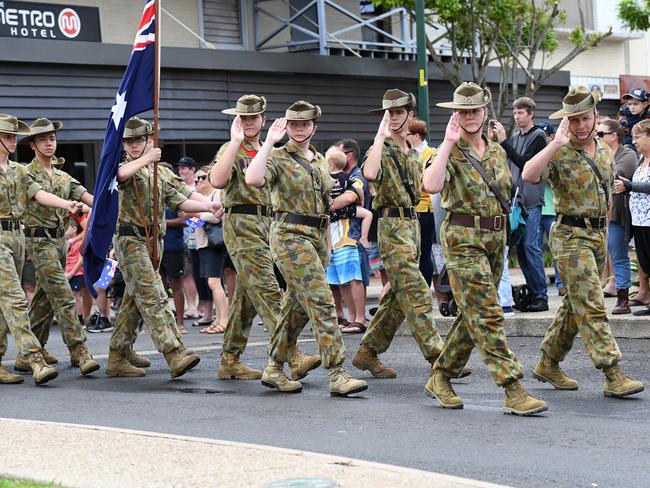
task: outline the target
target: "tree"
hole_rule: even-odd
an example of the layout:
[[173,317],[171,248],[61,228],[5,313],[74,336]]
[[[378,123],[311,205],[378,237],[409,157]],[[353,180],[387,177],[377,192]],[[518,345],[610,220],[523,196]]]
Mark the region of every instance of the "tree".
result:
[[[493,108],[499,118],[503,115],[509,100],[522,96],[532,97],[548,78],[560,70],[581,53],[598,45],[601,40],[612,34],[611,28],[605,33],[588,32],[582,6],[583,0],[577,0],[580,16],[580,24],[569,33],[569,40],[573,46],[569,53],[549,67],[544,66],[548,56],[559,48],[560,42],[556,29],[566,23],[566,12],[560,8],[558,0],[425,0],[426,23],[444,33],[428,41],[429,57],[454,87],[464,81],[464,67],[469,65],[473,81],[481,86],[485,84],[488,66],[495,65],[501,70],[499,93]],[[388,7],[405,6],[415,19],[414,0],[373,0],[373,4]],[[436,46],[444,39],[450,55],[444,56]]]
[[619,13],[619,18],[623,21],[626,26],[632,30],[646,31],[650,29],[650,0],[645,0],[643,7],[638,0],[621,0],[618,7]]

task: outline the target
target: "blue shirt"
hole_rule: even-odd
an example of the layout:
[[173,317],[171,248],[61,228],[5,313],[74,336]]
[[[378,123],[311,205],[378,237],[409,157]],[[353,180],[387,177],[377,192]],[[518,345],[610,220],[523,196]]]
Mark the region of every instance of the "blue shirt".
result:
[[[164,239],[164,251],[182,251],[184,248],[184,234],[183,227],[168,227]],[[178,213],[167,208],[165,210],[165,220],[177,219]]]

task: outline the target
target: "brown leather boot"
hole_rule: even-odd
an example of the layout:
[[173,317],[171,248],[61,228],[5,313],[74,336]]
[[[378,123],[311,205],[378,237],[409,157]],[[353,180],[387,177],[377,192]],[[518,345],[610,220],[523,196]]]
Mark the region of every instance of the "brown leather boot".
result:
[[368,370],[375,378],[382,379],[389,379],[396,378],[397,375],[394,369],[385,367],[380,361],[376,352],[366,345],[362,344],[355,356],[352,362],[353,366],[361,370]]
[[71,352],[71,362],[74,355],[75,361],[78,365],[81,372],[84,376],[92,373],[96,371],[100,368],[99,364],[92,356],[84,344],[77,344]]
[[629,304],[629,289],[617,289],[617,302],[611,313],[614,315],[625,314],[630,314],[631,310]]
[[577,381],[568,377],[561,368],[559,362],[550,358],[545,354],[543,352],[541,357],[533,372],[533,377],[542,382],[547,382],[554,386],[557,390],[578,390],[578,385]]
[[644,391],[644,386],[642,382],[633,379],[624,374],[620,366],[618,364],[609,367],[603,370],[605,376],[604,391],[604,396],[621,398]]
[[306,377],[310,371],[319,367],[322,363],[320,355],[306,355],[296,346],[292,346],[289,348],[288,363],[291,373],[292,380],[297,381]]
[[221,357],[218,373],[218,378],[221,379],[256,380],[262,378],[262,371],[257,370],[241,362],[239,356],[223,350]]
[[0,358],[0,384],[18,384],[24,382],[24,376],[12,373],[5,368],[1,363],[1,356]]
[[51,354],[43,347],[42,352],[43,359],[45,360],[46,364],[50,365],[59,363],[58,362],[58,358],[55,356]]

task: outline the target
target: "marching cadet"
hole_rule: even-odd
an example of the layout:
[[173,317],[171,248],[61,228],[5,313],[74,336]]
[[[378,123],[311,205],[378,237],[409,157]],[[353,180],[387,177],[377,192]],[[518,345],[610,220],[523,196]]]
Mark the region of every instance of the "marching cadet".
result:
[[[262,372],[241,363],[240,358],[246,347],[254,317],[258,313],[271,334],[281,316],[281,292],[275,275],[269,240],[269,232],[272,220],[271,195],[267,185],[258,188],[246,184],[245,179],[246,170],[261,147],[260,134],[265,122],[266,98],[255,95],[245,95],[238,99],[235,107],[223,110],[225,114],[236,115],[231,127],[231,139],[219,149],[210,172],[210,182],[214,187],[222,189],[221,200],[225,210],[223,229],[226,246],[237,272],[237,282],[229,315],[218,374],[221,379],[255,380],[262,378]],[[304,355],[294,343],[289,347],[288,361],[293,380],[299,380],[321,364],[319,355]]]
[[[36,274],[36,288],[34,297],[29,308],[29,313],[32,330],[43,348],[43,356],[47,364],[57,363],[58,359],[45,351],[53,317],[56,317],[64,341],[70,352],[71,364],[78,365],[83,376],[99,370],[99,363],[92,357],[85,344],[86,339],[75,310],[75,301],[68,281],[65,277],[66,245],[64,233],[69,219],[68,211],[44,207],[34,200],[29,200],[23,220],[27,252],[35,266]],[[81,201],[91,208],[94,199],[79,182],[68,174],[55,166],[63,163],[64,159],[55,157],[57,146],[57,132],[62,126],[61,121],[51,121],[46,118],[39,118],[32,122],[30,135],[21,140],[20,144],[29,144],[36,156],[26,167],[33,179],[45,190],[67,200]],[[19,354],[16,360],[14,370],[22,372],[31,372],[31,367],[26,358]]]
[[[265,142],[254,158],[245,175],[246,183],[256,187],[269,186],[275,219],[271,226],[270,243],[273,257],[287,284],[287,290],[283,298],[281,320],[275,325],[269,346],[269,360],[262,377],[262,385],[285,392],[297,392],[302,390],[301,382],[288,380],[282,365],[289,360],[289,347],[297,342],[297,338],[309,319],[318,343],[323,367],[329,370],[331,395],[347,396],[367,389],[367,383],[350,377],[342,366],[345,358],[345,349],[338,326],[334,300],[327,281],[325,268],[329,259],[328,229],[329,219],[327,215],[331,202],[329,195],[332,183],[324,157],[309,143],[317,128],[316,123],[321,114],[320,107],[299,100],[290,106],[283,117],[276,120],[268,132]],[[273,145],[283,139],[286,132],[291,141],[278,149]]]
[[504,413],[519,415],[531,415],[547,410],[546,403],[531,396],[518,381],[523,375],[521,364],[508,346],[504,328],[504,318],[497,294],[503,266],[512,179],[508,166],[506,153],[500,145],[487,139],[482,131],[491,97],[489,89],[484,89],[473,83],[462,83],[454,92],[453,101],[436,105],[454,110],[446,129],[445,137],[431,166],[426,170],[423,181],[425,190],[430,193],[441,192],[442,207],[448,211],[441,228],[442,244],[451,287],[460,311],[447,336],[442,350],[432,369],[432,374],[425,388],[426,394],[437,399],[442,407],[454,409],[463,408],[463,401],[454,392],[449,379],[459,377],[475,346],[496,383],[505,389]]
[[[152,242],[153,202],[153,169],[148,165],[160,160],[162,150],[153,147],[153,139],[148,138],[153,132],[153,127],[149,122],[134,116],[125,125],[123,138],[128,157],[126,162],[119,167],[117,178],[119,185],[119,210],[114,245],[117,259],[125,281],[126,291],[135,303],[144,321],[151,331],[151,337],[157,350],[163,354],[168,364],[172,379],[181,376],[200,362],[200,357],[194,352],[185,348],[180,340],[177,328],[158,269],[158,263],[152,263],[150,256],[150,246]],[[159,236],[164,233],[164,208],[179,209],[187,212],[218,211],[220,206],[190,200],[176,190],[165,172],[161,171],[158,176],[158,195],[159,201],[158,216]],[[121,333],[119,327],[111,337],[107,369],[107,376],[144,376],[145,371],[132,365],[129,361],[132,351],[133,337],[128,333]]]
[[387,350],[398,328],[405,318],[426,360],[432,365],[440,353],[443,343],[433,322],[433,300],[431,292],[419,268],[419,228],[415,207],[420,200],[423,167],[418,154],[406,139],[409,124],[414,115],[415,96],[397,89],[385,91],[381,108],[371,111],[384,114],[372,145],[362,166],[363,173],[368,181],[375,184],[377,192],[372,204],[379,217],[377,230],[380,253],[391,286],[380,301],[378,309],[361,341],[361,345],[353,361],[354,367],[369,371],[375,378],[396,378],[395,369],[384,367],[377,356]]
[[540,347],[543,354],[532,375],[541,382],[548,382],[559,390],[576,390],[579,384],[566,376],[559,365],[573,346],[574,337],[579,332],[596,368],[601,369],[605,375],[604,396],[623,397],[644,391],[644,384],[625,376],[619,364],[621,354],[608,322],[600,281],[607,254],[607,215],[613,184],[613,154],[607,145],[595,138],[597,119],[596,107],[601,98],[601,92],[590,92],[586,87],[578,86],[567,93],[562,102],[563,108],[548,117],[552,119],[562,119],[554,139],[547,147],[526,163],[522,174],[525,181],[536,183],[543,179],[551,184],[555,197],[556,221],[552,226],[550,247],[557,265],[558,272],[568,291]]
[[[60,208],[73,213],[80,211],[81,204],[65,200],[45,191],[41,187],[30,175],[25,167],[8,159],[17,147],[17,135],[30,135],[30,129],[25,123],[10,115],[0,114],[0,283],[2,287],[2,300],[0,300],[0,362],[7,349],[7,335],[10,330],[16,342],[20,354],[29,363],[36,384],[41,385],[57,377],[59,373],[44,361],[40,344],[30,327],[27,300],[21,287],[20,280],[25,254],[25,242],[21,220],[27,208],[28,201],[34,199],[42,205],[54,208]],[[23,376],[10,373],[0,364],[0,384],[19,383],[23,382]]]

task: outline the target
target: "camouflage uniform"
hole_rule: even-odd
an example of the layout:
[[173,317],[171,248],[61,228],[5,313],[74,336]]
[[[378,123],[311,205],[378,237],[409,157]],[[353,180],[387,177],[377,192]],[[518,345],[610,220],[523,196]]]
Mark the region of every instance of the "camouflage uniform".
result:
[[[269,356],[277,362],[284,363],[288,361],[288,347],[295,344],[300,333],[309,319],[317,340],[324,369],[337,368],[343,364],[345,357],[345,349],[338,326],[334,300],[327,281],[325,272],[328,256],[328,225],[327,212],[331,202],[329,198],[332,182],[325,159],[310,145],[310,149],[315,155],[310,164],[314,171],[314,179],[291,157],[290,152],[304,157],[292,141],[282,147],[273,149],[266,167],[265,184],[270,187],[273,209],[277,212],[285,212],[322,218],[325,224],[321,228],[285,223],[286,215],[271,224],[270,242],[273,258],[287,283],[287,290],[282,300],[281,318],[272,334],[269,346]],[[324,193],[326,202],[321,198]]]
[[[545,355],[558,362],[563,360],[572,346],[575,336],[579,332],[596,368],[603,369],[616,364],[622,357],[608,322],[600,281],[607,254],[607,229],[581,228],[562,224],[561,220],[552,225],[550,246],[560,277],[567,288],[567,292],[553,322],[547,332],[540,348]],[[556,152],[541,178],[550,181],[553,190],[555,208],[559,219],[561,215],[594,218],[608,215],[606,196],[594,172],[580,154],[581,149],[572,143]],[[597,140],[594,163],[604,177],[610,196],[613,185],[613,156],[609,146]]]
[[[138,324],[143,317],[132,295],[131,295],[127,288],[124,293],[120,309],[115,324],[113,334],[117,343],[123,344],[128,342],[132,345],[136,342],[138,331]],[[175,174],[167,168],[160,166],[158,168],[160,179],[165,178],[175,190],[186,198],[190,198],[194,191]],[[160,225],[159,239],[158,244],[159,256],[163,255],[163,237],[166,231],[166,222],[163,217],[163,221],[159,221]],[[170,307],[165,313],[169,312],[170,316],[169,320],[173,323],[173,331],[177,340],[181,341],[181,334],[176,324],[176,320]]]
[[482,158],[468,147],[466,142],[461,139],[451,152],[446,168],[445,181],[441,195],[442,207],[448,212],[441,228],[442,245],[454,297],[458,305],[459,313],[446,338],[444,347],[433,369],[442,371],[447,378],[459,377],[475,346],[496,383],[501,386],[517,381],[523,376],[522,367],[508,346],[504,328],[504,319],[497,295],[497,291],[504,265],[504,252],[507,234],[504,217],[503,227],[500,231],[466,227],[449,223],[452,213],[456,213],[487,217],[503,215],[504,211],[498,200],[478,172],[460,151],[459,147],[467,150],[481,162],[489,176],[493,176],[502,194],[508,198],[511,192],[512,178],[508,167],[506,153],[499,144],[486,140],[487,146]]
[[[56,317],[65,344],[71,351],[79,344],[83,344],[86,339],[76,313],[74,298],[68,282],[65,277],[66,247],[64,233],[69,218],[67,210],[45,207],[30,199],[23,221],[26,231],[26,249],[34,264],[36,272],[36,288],[33,300],[29,308],[29,313],[32,330],[43,347],[48,341],[52,319]],[[65,172],[53,165],[51,177],[36,158],[26,167],[34,180],[45,190],[63,199],[79,201],[87,191],[78,181]],[[31,237],[30,233],[37,228],[46,228],[52,237]]]
[[25,254],[25,239],[19,221],[26,211],[28,202],[42,189],[38,183],[34,181],[24,166],[12,161],[8,161],[8,167],[6,172],[0,171],[0,222],[12,221],[11,229],[0,229],[0,285],[2,289],[2,300],[0,300],[0,359],[7,351],[7,335],[10,331],[22,356],[32,353],[41,351],[41,346],[37,338],[31,331],[26,297],[21,287],[21,277]]
[[[268,187],[255,188],[245,183],[245,172],[253,157],[240,147],[235,157],[230,179],[221,194],[221,200],[226,210],[223,227],[224,241],[237,272],[237,280],[232,303],[229,311],[228,326],[224,338],[223,351],[239,356],[244,352],[249,336],[253,320],[257,312],[271,334],[280,318],[281,292],[275,276],[269,241],[269,235],[272,219],[270,214],[249,215],[231,212],[232,207],[240,205],[251,205],[270,209],[271,203],[270,193]],[[221,157],[229,143],[225,143],[220,149],[215,158],[215,162]],[[254,146],[245,140],[242,145],[250,152],[254,152]]]
[[[124,277],[126,289],[122,307],[110,341],[110,349],[124,355],[129,353],[135,340],[138,320],[136,314],[131,312],[134,303],[151,333],[151,337],[158,351],[165,353],[175,350],[181,346],[167,294],[157,269],[155,269],[150,259],[145,235],[136,228],[143,228],[142,218],[138,206],[134,184],[137,188],[145,219],[148,223],[152,222],[153,206],[153,168],[146,167],[139,170],[134,176],[119,184],[119,211],[114,246],[119,265]],[[164,212],[165,206],[175,209],[187,198],[175,189],[168,174],[159,168],[158,194],[159,202],[158,222],[160,236],[164,235],[165,227]],[[134,227],[140,236],[129,236],[119,235],[120,226]],[[163,246],[159,242],[159,249]]]
[[[373,201],[373,208],[377,210],[379,215],[378,228],[378,243],[381,257],[391,286],[379,303],[379,307],[360,343],[369,347],[378,354],[385,352],[389,347],[398,328],[405,319],[410,327],[423,355],[429,362],[433,362],[440,353],[443,343],[433,322],[433,301],[431,293],[419,269],[420,232],[414,206],[420,198],[423,168],[417,152],[411,148],[405,154],[392,139],[385,141],[392,146],[399,160],[416,200],[412,202],[410,196],[405,188],[396,165],[385,146],[382,151],[381,166],[374,183],[377,189],[377,193]],[[400,208],[412,212],[412,217],[384,217],[385,208]]]

